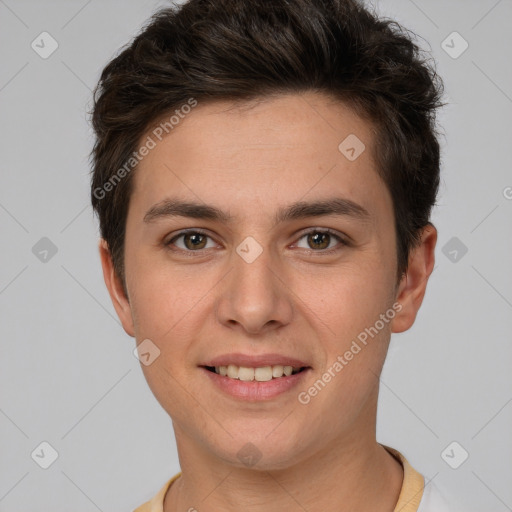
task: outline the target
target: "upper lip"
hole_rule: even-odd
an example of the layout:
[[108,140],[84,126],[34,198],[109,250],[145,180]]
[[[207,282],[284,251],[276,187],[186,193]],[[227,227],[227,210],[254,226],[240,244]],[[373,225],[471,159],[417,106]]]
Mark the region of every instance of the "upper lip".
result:
[[259,367],[280,365],[287,366],[291,366],[297,368],[308,367],[308,364],[298,359],[279,354],[272,353],[257,355],[249,355],[238,353],[231,353],[218,356],[199,366],[207,366],[212,367],[227,366],[231,364],[241,367],[255,368]]

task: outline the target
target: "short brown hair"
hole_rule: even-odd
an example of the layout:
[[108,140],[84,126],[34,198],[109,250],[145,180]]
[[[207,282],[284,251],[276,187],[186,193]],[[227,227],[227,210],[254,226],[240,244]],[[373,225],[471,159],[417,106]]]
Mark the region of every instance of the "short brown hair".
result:
[[435,124],[436,109],[441,106],[442,84],[431,62],[414,41],[414,35],[392,20],[381,19],[356,0],[190,0],[185,4],[162,9],[154,14],[140,33],[104,69],[95,91],[92,118],[96,139],[91,155],[93,163],[90,200],[99,218],[101,235],[108,243],[116,273],[124,283],[124,246],[126,219],[132,188],[133,172],[119,173],[133,155],[149,126],[164,115],[185,104],[192,98],[199,103],[220,100],[249,100],[281,93],[312,91],[326,93],[344,102],[373,123],[377,130],[375,158],[379,172],[392,195],[397,237],[398,278],[407,270],[409,251],[418,243],[421,230],[428,224],[439,186],[440,153]]

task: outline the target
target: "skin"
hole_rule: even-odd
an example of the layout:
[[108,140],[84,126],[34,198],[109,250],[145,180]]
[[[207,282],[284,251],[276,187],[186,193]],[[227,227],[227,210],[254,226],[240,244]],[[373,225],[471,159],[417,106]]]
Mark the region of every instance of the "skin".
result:
[[[241,105],[225,102],[200,104],[142,160],[135,174],[126,227],[125,258],[127,297],[124,293],[105,242],[100,241],[100,253],[106,285],[125,331],[139,342],[149,337],[160,349],[160,356],[149,366],[140,365],[156,399],[172,418],[182,474],[165,496],[165,512],[195,508],[201,511],[393,511],[404,479],[401,465],[376,441],[376,416],[379,378],[392,333],[410,329],[420,307],[433,266],[437,232],[431,224],[422,231],[421,244],[410,253],[408,272],[400,282],[396,281],[397,254],[392,199],[374,164],[373,153],[374,128],[345,105],[318,93],[283,95]],[[213,386],[198,365],[216,356],[233,352],[248,354],[280,353],[304,360],[312,367],[303,385],[266,402],[246,402],[227,396]],[[312,217],[272,225],[276,208],[296,202],[335,197],[348,198],[369,211],[366,221],[348,215]],[[350,346],[359,333],[373,324],[398,301],[402,310],[306,405],[297,402],[297,393],[308,389]],[[233,223],[178,217],[159,218],[149,223],[142,220],[150,207],[171,196],[213,205],[236,217]],[[367,148],[355,161],[349,161],[337,147],[350,134],[356,134]],[[175,239],[173,250],[164,244],[185,228],[202,228],[208,235],[199,251],[185,238]],[[250,235],[264,250],[250,265],[236,253],[237,246]],[[332,236],[325,244],[305,237],[303,231],[330,228],[351,241],[346,246]],[[254,467],[246,467],[236,455],[249,441],[261,452],[261,458]]]

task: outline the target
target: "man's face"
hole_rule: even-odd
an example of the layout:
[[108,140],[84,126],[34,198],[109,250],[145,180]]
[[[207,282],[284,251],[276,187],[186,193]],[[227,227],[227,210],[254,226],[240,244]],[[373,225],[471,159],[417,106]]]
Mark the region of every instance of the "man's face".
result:
[[[259,467],[276,468],[288,466],[342,440],[373,435],[377,385],[393,326],[397,259],[392,198],[377,172],[372,154],[374,137],[373,127],[340,103],[316,93],[268,99],[251,108],[240,109],[229,103],[200,104],[142,160],[135,174],[126,227],[125,256],[126,281],[129,299],[120,315],[127,333],[134,335],[139,343],[148,338],[161,352],[151,365],[141,366],[151,390],[172,419],[178,442],[191,443],[208,454],[241,466],[239,451],[250,442],[262,456]],[[271,354],[269,363],[291,357],[307,368],[298,375],[259,383],[230,380],[225,387],[227,376],[216,375],[203,367],[216,358],[233,355],[262,356]],[[164,207],[167,199],[210,206],[224,212],[226,218],[197,218],[173,215]],[[339,212],[319,215],[290,215],[275,222],[277,215],[295,203],[309,203],[338,200]],[[340,355],[343,369],[331,370]],[[357,340],[362,331],[367,333],[367,344]],[[307,391],[319,380],[316,393]],[[348,136],[348,147],[338,147]],[[352,349],[350,361],[344,355]],[[331,368],[330,379],[323,376]],[[193,231],[182,237],[183,230]]]

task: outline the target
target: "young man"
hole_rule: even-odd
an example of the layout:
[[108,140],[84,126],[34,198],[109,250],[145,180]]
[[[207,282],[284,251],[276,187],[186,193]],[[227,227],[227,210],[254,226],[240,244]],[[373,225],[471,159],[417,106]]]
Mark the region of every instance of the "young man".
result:
[[93,153],[92,202],[101,223],[100,253],[106,285],[125,331],[136,339],[145,377],[157,400],[172,418],[181,468],[139,512],[232,511],[442,512],[444,506],[439,495],[399,452],[376,442],[376,413],[380,375],[392,333],[409,330],[420,307],[433,266],[437,233],[429,218],[439,184],[439,149],[435,129],[435,111],[440,106],[441,84],[408,35],[394,23],[378,19],[355,0],[191,0],[182,6],[159,11],[136,39],[104,69],[95,96],[93,123],[97,137]]

